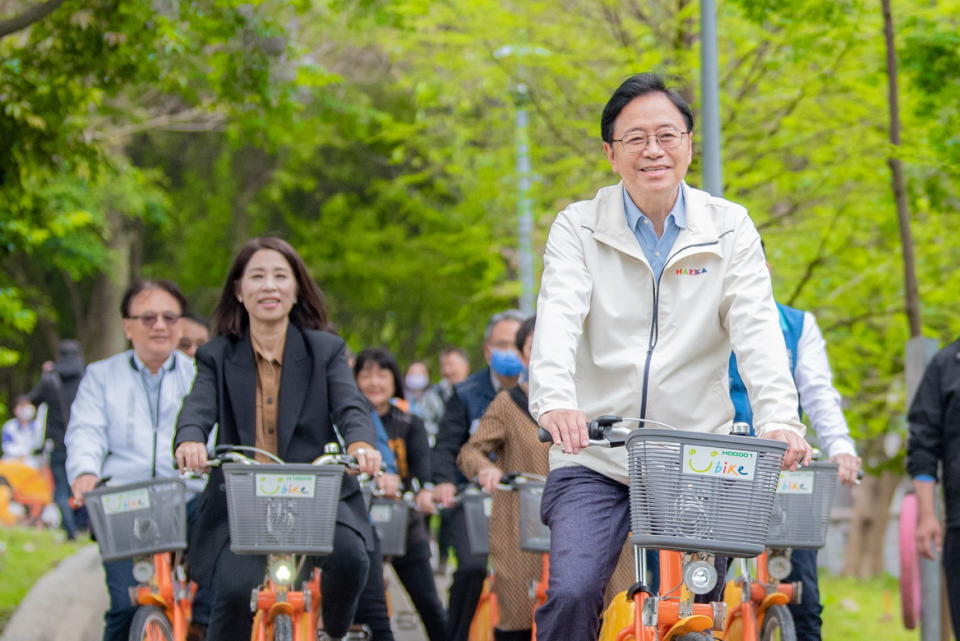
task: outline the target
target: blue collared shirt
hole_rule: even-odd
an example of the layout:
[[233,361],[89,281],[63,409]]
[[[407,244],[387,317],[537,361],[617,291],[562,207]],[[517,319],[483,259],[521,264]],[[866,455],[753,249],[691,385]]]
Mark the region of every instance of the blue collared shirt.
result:
[[175,365],[175,356],[172,352],[170,356],[158,370],[156,374],[150,372],[135,352],[132,355],[133,365],[140,375],[147,395],[152,420],[154,429],[158,428],[160,410],[159,406],[160,402],[160,394],[164,373],[168,370],[172,370]]
[[653,224],[634,203],[624,187],[623,191],[623,197],[627,223],[634,234],[657,279],[659,279],[671,250],[681,230],[686,227],[685,205],[682,187],[678,187],[679,193],[674,205],[664,222],[663,233],[658,239]]

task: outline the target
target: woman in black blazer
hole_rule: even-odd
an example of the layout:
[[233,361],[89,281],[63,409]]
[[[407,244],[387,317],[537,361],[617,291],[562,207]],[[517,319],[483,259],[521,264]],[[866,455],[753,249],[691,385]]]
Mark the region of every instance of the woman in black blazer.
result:
[[[375,433],[365,400],[357,389],[347,363],[343,340],[323,330],[328,323],[321,292],[310,278],[302,260],[289,244],[277,238],[257,238],[247,243],[234,260],[213,318],[217,337],[197,351],[198,374],[179,417],[174,445],[177,462],[184,469],[202,469],[206,464],[206,440],[214,426],[219,424],[218,443],[252,445],[271,452],[288,462],[309,462],[323,454],[324,444],[337,441],[337,430],[365,473],[376,474],[382,458],[374,446]],[[226,498],[222,471],[214,469],[200,501],[199,514],[189,550],[190,571],[199,583],[214,587],[215,599],[207,636],[208,641],[236,641],[249,638],[251,626],[250,593],[264,577],[265,556],[233,554],[230,550]],[[375,543],[358,484],[352,476],[343,477],[332,554],[322,560],[323,619],[326,634],[336,639],[344,635],[351,623],[370,568],[370,555]]]

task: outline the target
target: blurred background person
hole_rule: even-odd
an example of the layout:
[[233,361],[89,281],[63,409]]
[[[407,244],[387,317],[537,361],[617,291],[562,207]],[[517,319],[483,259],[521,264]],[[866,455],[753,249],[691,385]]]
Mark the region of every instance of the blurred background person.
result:
[[35,406],[45,405],[47,409],[45,439],[51,442],[50,463],[51,472],[54,482],[54,499],[61,514],[61,526],[69,540],[75,540],[78,528],[86,527],[85,508],[72,508],[69,503],[71,490],[66,471],[67,453],[64,438],[71,414],[71,408],[86,368],[79,341],[66,339],[59,343],[57,361],[44,363],[40,380],[28,396]]
[[429,371],[427,364],[423,361],[414,361],[408,367],[403,380],[403,398],[409,406],[405,410],[422,418],[423,414],[422,400],[430,384]]
[[[499,621],[494,631],[496,641],[529,641],[532,632],[531,625],[534,601],[529,586],[540,578],[542,567],[542,555],[520,550],[518,542],[520,513],[518,492],[495,490],[505,473],[523,473],[546,477],[549,471],[549,445],[538,441],[538,425],[528,411],[527,383],[525,381],[497,394],[484,414],[477,429],[460,451],[457,464],[466,478],[474,478],[494,498],[489,533],[490,557],[496,576],[493,586],[499,609]],[[528,364],[536,317],[531,317],[523,322],[516,334],[516,345],[524,365]]]
[[208,324],[206,320],[198,315],[191,313],[186,313],[181,320],[182,329],[181,336],[178,345],[178,349],[192,358],[195,358],[196,350],[210,340],[210,332]]
[[425,515],[436,512],[429,484],[431,452],[422,420],[414,414],[404,411],[390,400],[404,394],[398,365],[390,352],[382,348],[369,348],[357,355],[354,372],[359,389],[370,402],[385,428],[390,447],[395,457],[397,469],[396,480],[390,479],[390,473],[379,477],[385,494],[397,496],[408,491],[415,494],[416,510],[410,510],[407,535],[407,553],[403,556],[390,559],[395,571],[417,610],[430,641],[441,641],[445,638],[446,614],[435,584],[430,563],[431,555]]
[[515,386],[524,367],[515,344],[516,333],[527,316],[518,310],[508,310],[492,316],[485,329],[483,351],[488,366],[472,375],[456,386],[446,406],[433,451],[433,478],[436,485],[434,492],[435,500],[445,507],[450,507],[450,535],[457,557],[457,567],[450,586],[447,641],[466,641],[469,635],[469,627],[481,593],[487,572],[487,554],[473,554],[470,547],[463,506],[452,507],[458,488],[468,482],[455,464],[461,448],[478,426],[481,418],[498,391]]
[[2,430],[2,455],[3,459],[16,459],[36,469],[40,469],[43,463],[42,457],[44,445],[44,417],[46,408],[42,406],[40,411],[32,404],[28,395],[18,395],[15,401],[13,418],[4,423]]

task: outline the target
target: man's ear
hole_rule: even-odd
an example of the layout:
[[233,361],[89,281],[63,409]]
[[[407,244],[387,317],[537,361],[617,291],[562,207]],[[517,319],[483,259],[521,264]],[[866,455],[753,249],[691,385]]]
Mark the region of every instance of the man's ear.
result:
[[613,146],[612,144],[603,141],[603,148],[604,152],[607,157],[613,171],[617,171],[616,165],[616,161]]

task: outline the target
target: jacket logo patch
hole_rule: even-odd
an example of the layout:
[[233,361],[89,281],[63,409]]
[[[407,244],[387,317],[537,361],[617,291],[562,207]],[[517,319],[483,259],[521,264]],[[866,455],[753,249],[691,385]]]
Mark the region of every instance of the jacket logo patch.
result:
[[699,275],[707,273],[707,268],[702,267],[700,268],[678,268],[674,271],[676,275]]

